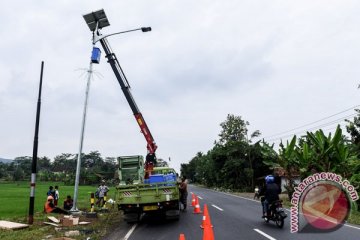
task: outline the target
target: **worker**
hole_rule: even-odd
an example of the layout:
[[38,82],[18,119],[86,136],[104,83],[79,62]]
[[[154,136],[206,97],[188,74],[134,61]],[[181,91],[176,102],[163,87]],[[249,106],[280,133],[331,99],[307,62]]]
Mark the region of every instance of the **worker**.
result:
[[186,211],[187,205],[187,198],[188,194],[187,189],[187,183],[186,178],[184,175],[181,179],[181,182],[179,186],[180,197],[180,201],[183,206],[183,207],[182,211]]
[[149,153],[146,155],[145,164],[145,174],[144,178],[146,179],[150,179],[149,178],[152,174],[153,169],[157,162],[156,157],[157,156],[153,153]]
[[59,187],[57,186],[55,186],[54,194],[53,198],[54,196],[54,205],[57,206],[58,205],[58,201],[60,197],[59,192]]
[[55,208],[54,201],[54,197],[51,195],[47,197],[47,201],[45,203],[44,208],[44,212],[47,213],[54,213],[69,214],[68,212],[60,208],[56,207]]
[[73,206],[73,200],[69,194],[64,202],[63,208],[66,210],[70,210]]
[[51,187],[50,185],[48,192],[47,191],[47,196],[51,196],[50,195],[54,197],[55,196],[55,192],[52,185]]
[[109,189],[105,184],[105,180],[102,180],[101,183],[100,187],[99,185],[97,192],[98,190],[99,197],[97,201],[97,206],[102,208],[105,203],[104,197],[107,193],[109,190]]

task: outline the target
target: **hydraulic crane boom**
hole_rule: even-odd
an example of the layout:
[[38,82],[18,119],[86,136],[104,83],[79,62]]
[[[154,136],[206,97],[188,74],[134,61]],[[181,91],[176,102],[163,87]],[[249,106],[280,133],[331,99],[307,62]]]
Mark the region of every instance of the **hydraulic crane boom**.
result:
[[[106,58],[107,58],[118,81],[124,94],[129,105],[133,113],[140,128],[142,133],[146,139],[147,145],[148,154],[146,158],[146,162],[155,162],[156,160],[155,153],[157,146],[151,133],[132,95],[130,90],[130,86],[124,73],[116,57],[115,53],[113,53],[108,42],[106,38],[103,38],[99,40],[105,53]],[[101,35],[99,31],[96,32],[99,37]]]

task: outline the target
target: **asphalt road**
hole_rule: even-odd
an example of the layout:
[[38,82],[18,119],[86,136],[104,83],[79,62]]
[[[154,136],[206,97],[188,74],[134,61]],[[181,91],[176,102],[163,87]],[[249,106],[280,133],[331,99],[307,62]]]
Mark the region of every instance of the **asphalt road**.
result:
[[[262,211],[260,202],[225,193],[210,190],[189,185],[189,192],[192,192],[199,196],[200,200],[201,210],[203,210],[203,204],[207,204],[210,217],[214,232],[215,239],[222,240],[258,239],[260,240],[289,239],[314,240],[323,239],[330,240],[347,239],[352,240],[360,239],[360,226],[345,225],[336,231],[329,233],[290,233],[290,214],[289,212],[283,229],[279,229],[274,222],[266,223],[261,219]],[[152,216],[144,217],[141,222],[134,224],[123,224],[104,239],[111,240],[119,239],[128,240],[178,240],[180,233],[184,233],[187,240],[198,240],[202,239],[203,231],[200,227],[202,220],[202,214],[194,214],[191,205],[191,194],[189,194],[188,202],[189,207],[187,212],[182,212],[180,220],[176,221],[165,221]]]

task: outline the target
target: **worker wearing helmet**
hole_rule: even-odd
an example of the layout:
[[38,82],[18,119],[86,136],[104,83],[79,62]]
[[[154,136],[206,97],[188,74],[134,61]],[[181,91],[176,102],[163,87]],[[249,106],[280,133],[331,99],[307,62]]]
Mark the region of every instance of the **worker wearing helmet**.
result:
[[54,201],[54,197],[51,195],[50,194],[47,198],[47,199],[44,205],[44,212],[47,213],[57,213],[68,214],[68,212],[60,208],[56,207],[55,208]]
[[269,205],[273,202],[277,200],[279,200],[279,195],[281,192],[281,188],[275,182],[275,178],[273,175],[269,175],[265,177],[265,181],[266,185],[265,186],[260,194],[260,195],[264,195],[263,202],[262,200],[263,210],[263,217],[265,217],[269,215]]

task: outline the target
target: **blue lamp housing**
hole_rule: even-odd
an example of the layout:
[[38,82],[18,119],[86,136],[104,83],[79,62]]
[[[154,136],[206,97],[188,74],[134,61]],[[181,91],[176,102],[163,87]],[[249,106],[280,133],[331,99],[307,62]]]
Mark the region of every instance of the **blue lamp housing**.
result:
[[93,47],[91,58],[91,62],[93,63],[97,63],[97,65],[100,61],[101,52],[99,48],[95,47]]

